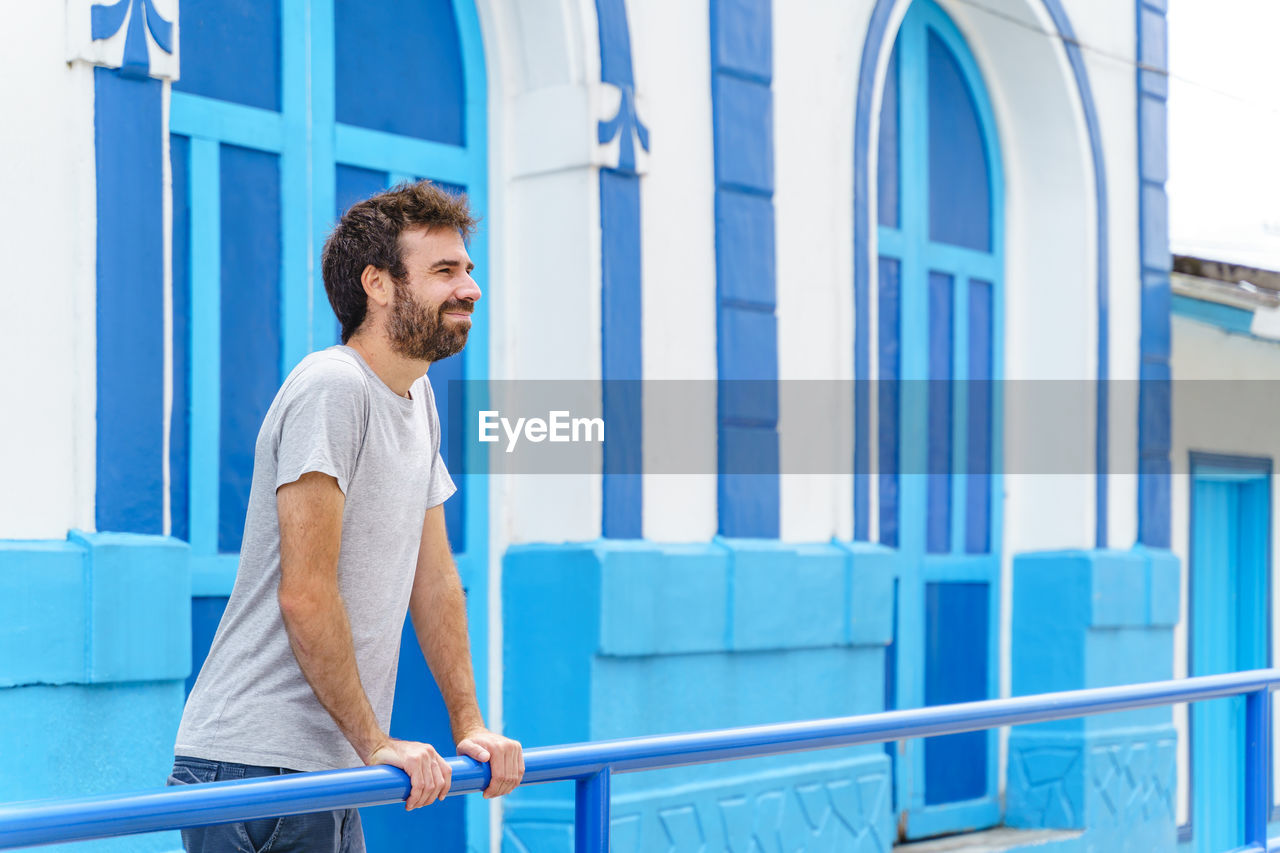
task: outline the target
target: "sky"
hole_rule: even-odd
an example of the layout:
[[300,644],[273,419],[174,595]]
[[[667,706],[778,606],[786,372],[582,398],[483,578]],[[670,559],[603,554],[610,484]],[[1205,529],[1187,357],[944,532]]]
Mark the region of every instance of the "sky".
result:
[[1280,0],[1170,0],[1168,13],[1170,81],[1169,108],[1169,192],[1171,245],[1175,254],[1186,254],[1280,271]]

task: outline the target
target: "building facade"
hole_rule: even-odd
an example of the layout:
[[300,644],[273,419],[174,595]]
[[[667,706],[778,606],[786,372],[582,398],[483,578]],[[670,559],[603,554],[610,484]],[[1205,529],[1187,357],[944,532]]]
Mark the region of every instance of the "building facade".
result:
[[[0,519],[0,802],[162,784],[182,706],[234,582],[258,425],[282,379],[305,354],[339,340],[319,275],[319,246],[349,204],[398,181],[426,178],[466,191],[484,221],[470,248],[483,291],[468,349],[429,370],[445,426],[444,452],[460,489],[445,511],[468,602],[480,697],[489,722],[528,746],[879,711],[1262,666],[1271,658],[1272,441],[1261,424],[1203,424],[1173,379],[1272,378],[1280,369],[1271,329],[1204,305],[1246,309],[1171,278],[1167,204],[1165,0],[1107,3],[1084,0],[701,0],[70,0],[15,9],[6,43],[0,171],[12,327],[5,343]],[[1211,740],[1239,715],[1224,704],[1199,714],[1163,709],[895,744],[625,776],[615,780],[613,840],[618,850],[887,850],[897,842],[1009,826],[1011,848],[1037,841],[1062,850],[1226,849],[1234,843],[1240,744]],[[562,851],[572,848],[572,788],[537,785],[493,804],[468,796],[406,816],[392,807],[365,811],[371,850],[399,850],[428,834],[444,849]],[[468,438],[489,390],[538,380],[592,389],[609,435],[583,469],[520,471]],[[448,721],[411,636],[406,637],[394,718],[395,735],[447,743]],[[176,850],[176,834],[98,843],[102,850]]]

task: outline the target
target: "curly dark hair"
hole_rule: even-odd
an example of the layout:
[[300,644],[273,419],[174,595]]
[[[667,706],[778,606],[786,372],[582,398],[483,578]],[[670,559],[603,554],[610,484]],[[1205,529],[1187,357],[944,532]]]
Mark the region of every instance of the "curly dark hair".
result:
[[345,344],[364,322],[367,310],[367,298],[360,276],[368,265],[387,270],[395,281],[402,283],[408,279],[399,238],[406,229],[446,227],[456,229],[466,240],[475,231],[477,220],[471,211],[465,194],[449,192],[427,180],[405,182],[353,205],[343,215],[326,240],[322,251],[322,275],[328,299],[342,326],[341,338]]

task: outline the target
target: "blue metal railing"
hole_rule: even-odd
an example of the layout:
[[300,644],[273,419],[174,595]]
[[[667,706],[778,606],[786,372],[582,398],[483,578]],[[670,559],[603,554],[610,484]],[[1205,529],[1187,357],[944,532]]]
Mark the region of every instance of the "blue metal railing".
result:
[[[1267,838],[1270,693],[1280,685],[1280,669],[1268,669],[1179,680],[1062,692],[849,717],[528,749],[525,753],[526,773],[522,785],[574,779],[576,783],[576,851],[608,851],[610,778],[612,774],[969,731],[1240,695],[1246,695],[1245,816],[1245,851],[1266,851]],[[403,802],[409,792],[408,776],[394,767],[374,767],[182,786],[133,793],[0,805],[0,849],[132,834],[317,811]],[[453,771],[451,794],[479,792],[488,785],[488,767],[466,757],[449,758]]]

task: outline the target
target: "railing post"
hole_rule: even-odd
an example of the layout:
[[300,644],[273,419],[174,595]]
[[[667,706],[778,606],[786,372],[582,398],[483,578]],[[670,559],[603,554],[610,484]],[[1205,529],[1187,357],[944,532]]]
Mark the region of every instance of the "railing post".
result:
[[575,847],[575,853],[607,853],[609,846],[610,814],[610,767],[605,767],[593,775],[576,780]]
[[1270,804],[1268,787],[1270,756],[1270,723],[1269,719],[1270,693],[1269,689],[1262,689],[1247,694],[1245,731],[1246,739],[1245,772],[1245,844],[1258,845],[1261,850],[1267,849],[1267,820]]

